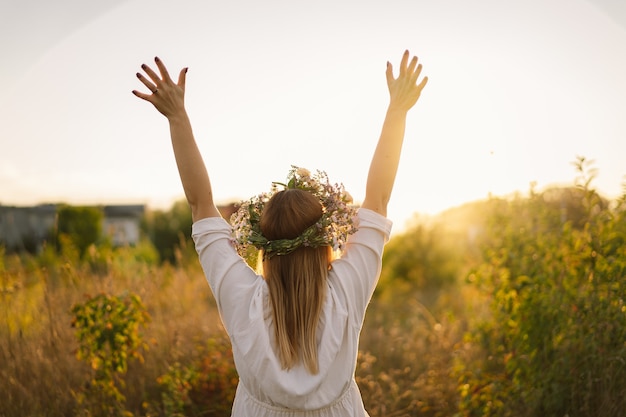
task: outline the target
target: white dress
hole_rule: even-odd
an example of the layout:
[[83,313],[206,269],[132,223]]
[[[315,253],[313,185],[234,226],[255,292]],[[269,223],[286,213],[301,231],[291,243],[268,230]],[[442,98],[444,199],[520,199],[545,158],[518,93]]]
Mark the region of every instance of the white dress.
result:
[[217,302],[222,321],[231,340],[235,365],[240,378],[232,410],[232,416],[312,416],[336,417],[353,416],[367,416],[359,390],[354,379],[359,337],[367,307],[380,274],[383,247],[389,238],[392,223],[384,217],[368,209],[359,209],[356,220],[359,231],[350,236],[342,257],[334,261],[328,277],[328,289],[318,328],[318,351],[319,373],[311,376],[301,364],[284,371],[277,356],[273,335],[273,322],[267,285],[238,255],[232,244],[230,226],[222,217],[206,218],[193,223],[192,234],[203,269]]

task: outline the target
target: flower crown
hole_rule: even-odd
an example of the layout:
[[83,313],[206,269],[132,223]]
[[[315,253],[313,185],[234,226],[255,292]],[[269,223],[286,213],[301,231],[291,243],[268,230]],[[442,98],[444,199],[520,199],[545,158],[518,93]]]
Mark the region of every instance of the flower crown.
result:
[[[242,202],[238,210],[231,217],[234,241],[238,252],[241,256],[245,256],[249,245],[264,251],[265,258],[289,254],[301,246],[312,247],[330,246],[335,250],[343,250],[348,236],[358,230],[352,220],[356,213],[356,209],[350,205],[352,198],[345,190],[343,184],[330,184],[326,172],[318,170],[314,175],[306,169],[292,165],[287,178],[287,183],[273,182],[270,192],[262,193]],[[322,207],[322,215],[316,223],[306,229],[297,237],[293,239],[268,240],[261,232],[260,221],[265,205],[278,190],[278,186],[288,189],[298,189],[308,191],[319,199]]]

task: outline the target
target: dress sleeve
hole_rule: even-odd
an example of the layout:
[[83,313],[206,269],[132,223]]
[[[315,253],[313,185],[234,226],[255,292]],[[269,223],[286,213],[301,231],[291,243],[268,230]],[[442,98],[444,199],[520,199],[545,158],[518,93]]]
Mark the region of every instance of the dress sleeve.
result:
[[360,327],[362,324],[367,306],[375,289],[381,270],[383,249],[389,238],[392,226],[392,222],[388,219],[371,210],[360,208],[357,214],[358,231],[349,237],[345,250],[340,259],[333,262],[332,266],[337,284],[343,289],[350,315],[354,320],[353,324]]
[[217,217],[200,219],[192,225],[192,236],[204,273],[215,298],[224,325],[230,335],[232,329],[247,325],[248,311],[251,300],[258,288],[260,278],[237,253],[231,241],[231,227],[224,219]]

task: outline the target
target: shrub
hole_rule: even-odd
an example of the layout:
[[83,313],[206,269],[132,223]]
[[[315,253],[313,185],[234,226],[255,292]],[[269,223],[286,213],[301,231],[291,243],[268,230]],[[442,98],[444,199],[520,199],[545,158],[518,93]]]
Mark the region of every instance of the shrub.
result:
[[579,207],[584,207],[584,217],[574,222],[545,204],[546,200],[532,190],[529,198],[497,205],[485,252],[485,260],[470,278],[491,296],[491,316],[476,324],[469,336],[472,346],[462,359],[465,363],[458,367],[461,416],[622,416],[626,405],[626,285],[624,281],[626,268],[626,206],[622,197],[611,210],[590,185],[592,179],[582,158],[579,162]]
[[184,365],[178,362],[168,368],[168,372],[161,376],[157,380],[163,391],[161,397],[163,413],[168,416],[221,416],[230,415],[233,400],[238,382],[238,377],[234,365],[231,348],[225,334],[220,337],[213,337],[209,339],[207,344],[198,346],[198,358],[189,365]]
[[72,325],[76,330],[76,336],[79,342],[79,348],[76,355],[78,359],[86,362],[90,368],[90,376],[84,390],[76,393],[79,406],[90,416],[133,415],[126,411],[124,404],[125,398],[121,391],[124,387],[124,377],[128,368],[128,360],[133,359],[143,361],[142,350],[147,347],[138,330],[148,321],[149,317],[141,300],[136,294],[126,294],[119,296],[110,296],[103,293],[89,299],[84,303],[74,305],[72,309],[73,317]]
[[177,250],[186,245],[193,247],[190,235],[192,224],[192,219],[190,207],[186,201],[178,201],[167,211],[158,210],[148,214],[145,218],[142,227],[153,243],[159,255],[162,262],[177,263]]
[[85,207],[61,206],[58,210],[58,220],[57,227],[59,236],[66,236],[76,247],[82,257],[89,246],[97,242],[101,238],[102,228],[103,213],[99,208],[93,207]]

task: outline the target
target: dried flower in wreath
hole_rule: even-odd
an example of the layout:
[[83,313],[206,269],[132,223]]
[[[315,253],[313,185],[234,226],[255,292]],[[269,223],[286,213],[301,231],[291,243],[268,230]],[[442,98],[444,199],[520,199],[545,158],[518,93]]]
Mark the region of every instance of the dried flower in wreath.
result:
[[[351,205],[352,199],[349,193],[345,191],[343,184],[331,184],[326,173],[319,170],[314,174],[303,168],[292,166],[289,172],[286,183],[273,182],[270,192],[262,193],[242,202],[238,210],[232,215],[231,220],[233,231],[233,238],[239,254],[244,257],[248,247],[253,246],[258,249],[263,249],[265,258],[277,255],[287,255],[302,246],[309,247],[331,246],[335,251],[341,251],[345,246],[348,236],[357,230],[353,219],[357,210]],[[260,221],[265,205],[278,190],[278,186],[284,189],[298,189],[308,191],[318,198],[322,207],[322,215],[317,222],[305,230],[297,237],[293,239],[268,240],[261,232]]]

